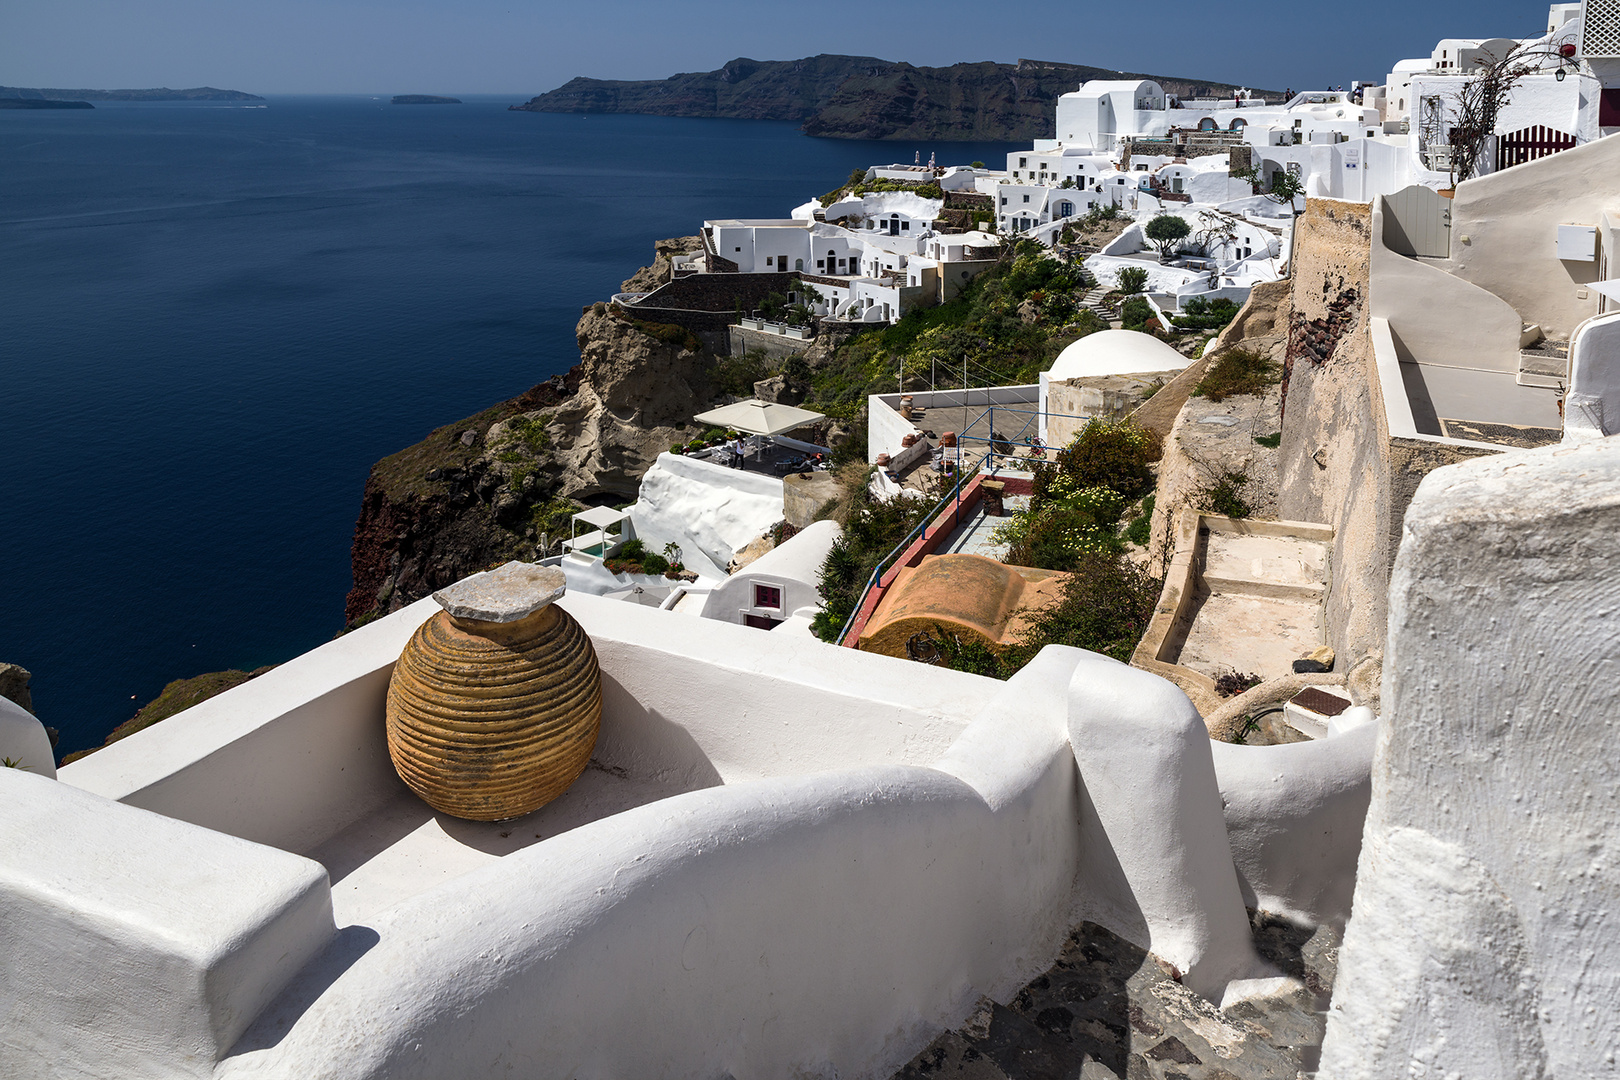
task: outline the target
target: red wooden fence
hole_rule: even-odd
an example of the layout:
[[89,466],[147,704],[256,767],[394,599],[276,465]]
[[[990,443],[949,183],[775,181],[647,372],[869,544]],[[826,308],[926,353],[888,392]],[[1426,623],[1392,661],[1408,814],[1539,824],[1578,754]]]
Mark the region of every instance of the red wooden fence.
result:
[[1574,135],[1540,125],[1535,125],[1510,133],[1499,136],[1497,142],[1497,170],[1536,160],[1572,148],[1577,144]]

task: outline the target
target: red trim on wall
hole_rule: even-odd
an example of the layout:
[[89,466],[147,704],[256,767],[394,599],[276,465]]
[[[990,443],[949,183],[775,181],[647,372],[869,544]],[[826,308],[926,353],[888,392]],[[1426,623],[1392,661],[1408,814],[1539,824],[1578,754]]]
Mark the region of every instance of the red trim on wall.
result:
[[1599,109],[1599,127],[1620,127],[1620,88],[1610,88],[1601,90]]

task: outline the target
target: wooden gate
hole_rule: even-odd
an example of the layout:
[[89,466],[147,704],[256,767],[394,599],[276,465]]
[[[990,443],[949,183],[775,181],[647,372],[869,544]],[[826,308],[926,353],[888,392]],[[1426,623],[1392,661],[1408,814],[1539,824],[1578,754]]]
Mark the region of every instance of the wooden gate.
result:
[[1499,170],[1545,157],[1573,148],[1576,144],[1575,136],[1558,130],[1540,125],[1536,125],[1497,137],[1497,169]]
[[1415,185],[1385,196],[1386,227],[1383,239],[1390,249],[1404,255],[1445,258],[1450,254],[1451,211],[1452,201],[1421,185]]

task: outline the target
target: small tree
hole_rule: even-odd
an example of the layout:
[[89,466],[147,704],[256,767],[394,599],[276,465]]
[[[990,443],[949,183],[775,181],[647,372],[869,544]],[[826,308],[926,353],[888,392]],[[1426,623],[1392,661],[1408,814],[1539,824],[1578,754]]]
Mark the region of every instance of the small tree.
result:
[[1292,206],[1296,198],[1306,194],[1305,186],[1301,175],[1288,168],[1280,169],[1271,174],[1269,185],[1264,191],[1260,190],[1265,180],[1259,169],[1254,167],[1232,171],[1231,176],[1248,181],[1254,185],[1256,192],[1280,204]]
[[1144,290],[1148,277],[1148,273],[1144,267],[1127,267],[1120,270],[1117,277],[1118,289],[1128,295],[1140,293]]
[[1235,242],[1238,234],[1237,221],[1230,215],[1215,211],[1199,212],[1199,227],[1194,236],[1194,245],[1199,249],[1201,254],[1209,255]]
[[1179,243],[1191,234],[1191,226],[1183,217],[1170,214],[1160,214],[1149,220],[1144,229],[1144,234],[1159,250],[1161,261],[1168,260]]
[[1499,113],[1508,103],[1516,86],[1523,78],[1539,69],[1543,58],[1558,59],[1561,68],[1565,58],[1557,51],[1520,45],[1509,49],[1500,59],[1488,51],[1477,62],[1477,69],[1463,85],[1457,97],[1457,114],[1449,133],[1453,186],[1477,175],[1490,140],[1495,133]]

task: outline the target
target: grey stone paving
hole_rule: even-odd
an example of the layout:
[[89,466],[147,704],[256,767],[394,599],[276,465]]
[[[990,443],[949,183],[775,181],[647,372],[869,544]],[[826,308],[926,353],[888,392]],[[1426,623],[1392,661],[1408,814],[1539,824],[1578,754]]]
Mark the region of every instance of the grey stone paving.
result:
[[1257,949],[1276,967],[1299,982],[1289,993],[1239,1004],[1224,1012],[1180,984],[1169,964],[1089,922],[1072,932],[1054,966],[1022,989],[1007,1006],[985,1000],[965,1027],[942,1035],[895,1076],[895,1080],[1294,1080],[1316,1068],[1340,937],[1338,930],[1305,930],[1259,912],[1253,919]]
[[[995,529],[1007,522],[1008,517],[990,517],[984,514],[982,502],[974,515],[957,528],[938,547],[936,554],[962,553],[979,555],[999,560],[1005,556],[1007,545],[994,542],[991,537]],[[1031,496],[1007,496],[1004,500],[1004,506],[1008,513],[1019,510],[1027,510],[1031,501]]]

